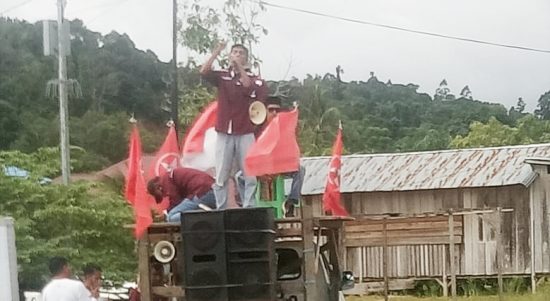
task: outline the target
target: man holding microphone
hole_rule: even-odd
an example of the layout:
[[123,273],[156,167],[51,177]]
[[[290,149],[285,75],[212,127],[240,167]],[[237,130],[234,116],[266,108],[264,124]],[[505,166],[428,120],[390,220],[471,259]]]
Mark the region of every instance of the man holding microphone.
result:
[[[229,56],[230,66],[228,70],[222,70],[214,71],[211,66],[226,46],[226,42],[221,42],[200,70],[201,77],[218,88],[217,94],[218,108],[215,129],[217,133],[216,148],[215,177],[214,192],[218,209],[227,209],[228,191],[228,181],[235,159],[239,170],[244,170],[244,160],[248,150],[255,140],[254,132],[255,126],[250,119],[249,108],[251,103],[258,100],[265,102],[268,92],[267,86],[264,81],[252,73],[248,67],[248,49],[240,44],[233,45]],[[244,192],[243,207],[253,207],[255,202],[256,177],[244,175]]]

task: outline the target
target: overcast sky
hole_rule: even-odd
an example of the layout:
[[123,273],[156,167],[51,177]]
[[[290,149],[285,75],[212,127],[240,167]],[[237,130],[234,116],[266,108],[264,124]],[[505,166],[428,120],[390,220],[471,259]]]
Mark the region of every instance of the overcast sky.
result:
[[[263,59],[262,74],[266,79],[278,80],[292,77],[304,78],[306,74],[334,73],[335,67],[340,64],[344,70],[343,80],[367,80],[371,71],[382,81],[390,79],[394,83],[414,83],[420,86],[419,91],[432,95],[442,79],[447,79],[452,92],[457,95],[464,86],[469,85],[475,99],[512,105],[521,97],[527,102],[527,110],[533,110],[541,94],[550,90],[550,53],[539,53],[477,44],[425,36],[336,20],[276,8],[268,7],[259,20],[269,31],[255,51]],[[550,50],[550,0],[312,0],[269,0],[278,4],[347,18],[379,23],[411,29],[506,44]],[[139,49],[152,49],[164,62],[171,58],[171,0],[68,0],[66,15],[69,19],[80,18],[89,29],[106,34],[113,30],[128,34]],[[33,22],[44,19],[56,19],[56,0],[0,0],[0,12],[10,9],[4,16],[15,17]],[[181,46],[179,52],[182,59],[187,55]],[[208,0],[221,3],[224,0]]]

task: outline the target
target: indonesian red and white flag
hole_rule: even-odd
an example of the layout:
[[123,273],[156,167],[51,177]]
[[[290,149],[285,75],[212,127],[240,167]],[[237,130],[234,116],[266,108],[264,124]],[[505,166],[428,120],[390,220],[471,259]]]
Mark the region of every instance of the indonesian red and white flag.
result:
[[296,129],[298,121],[298,110],[295,109],[289,112],[280,112],[269,123],[255,142],[250,148],[245,158],[245,173],[250,176],[272,175],[289,172],[297,171],[299,168],[300,150],[296,138]]
[[341,188],[341,157],[343,149],[342,132],[342,127],[340,126],[337,133],[336,139],[333,146],[332,153],[332,157],[329,164],[329,171],[326,184],[325,191],[323,195],[323,202],[324,210],[336,216],[348,216],[349,214],[341,203],[340,186]]
[[[149,180],[155,177],[163,175],[172,171],[180,165],[180,153],[177,138],[177,136],[173,122],[169,122],[169,130],[164,142],[156,154],[155,158],[149,166],[146,180]],[[161,203],[152,205],[157,212],[161,212],[169,207],[169,201],[165,198]]]
[[217,135],[215,129],[214,129],[217,118],[217,101],[212,101],[205,109],[195,120],[187,132],[182,147],[181,166],[206,171],[214,168],[215,164],[215,148]]
[[125,183],[125,196],[129,203],[133,205],[135,220],[135,235],[137,238],[141,237],[152,223],[151,207],[154,202],[152,196],[147,193],[145,181],[142,168],[141,157],[142,153],[141,148],[141,142],[137,126],[134,124],[131,133],[129,147],[128,170]]

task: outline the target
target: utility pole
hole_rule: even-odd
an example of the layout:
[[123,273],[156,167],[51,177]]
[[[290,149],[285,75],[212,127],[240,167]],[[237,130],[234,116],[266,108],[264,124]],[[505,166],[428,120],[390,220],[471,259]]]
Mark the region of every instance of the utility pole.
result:
[[174,127],[176,132],[177,137],[179,129],[178,108],[178,81],[177,58],[177,0],[173,0],[173,25],[172,45],[173,51],[172,66],[172,82],[171,89],[172,87],[171,96],[171,117],[174,123]]
[[57,22],[58,44],[58,74],[59,96],[60,134],[61,163],[62,179],[64,185],[68,185],[70,181],[70,161],[68,115],[68,109],[67,80],[66,55],[64,42],[65,40],[64,35],[65,33],[63,24],[65,0],[57,0],[58,10]]

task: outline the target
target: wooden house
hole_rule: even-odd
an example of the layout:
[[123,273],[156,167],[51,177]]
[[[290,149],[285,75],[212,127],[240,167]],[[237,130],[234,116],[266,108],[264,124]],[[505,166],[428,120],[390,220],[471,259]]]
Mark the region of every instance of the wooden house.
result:
[[[506,276],[531,276],[533,281],[536,277],[550,272],[550,144],[530,145],[388,154],[349,155],[342,158],[341,183],[342,200],[348,211],[358,219],[348,225],[346,240],[346,265],[360,281],[383,277],[383,239],[387,245],[388,276],[393,278],[436,279],[447,279],[451,266],[450,256],[454,255],[455,259],[453,263],[457,277],[487,277],[502,274]],[[311,157],[302,159],[302,165],[307,169],[302,193],[305,198],[312,198],[317,216],[322,214],[322,199],[330,157]],[[382,237],[381,217],[385,217],[384,233]],[[449,239],[450,231],[453,236],[453,245]],[[448,218],[449,212],[453,212],[452,221]]]

